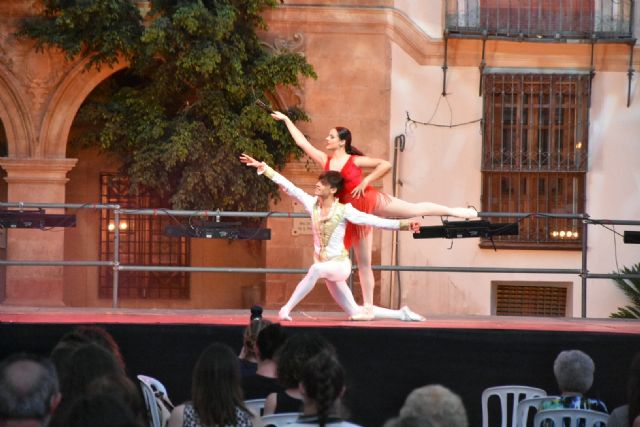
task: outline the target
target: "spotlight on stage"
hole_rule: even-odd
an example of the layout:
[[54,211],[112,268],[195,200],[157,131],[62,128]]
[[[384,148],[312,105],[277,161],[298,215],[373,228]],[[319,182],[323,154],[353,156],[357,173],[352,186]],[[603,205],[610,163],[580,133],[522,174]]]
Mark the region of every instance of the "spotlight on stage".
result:
[[443,221],[443,226],[426,226],[420,227],[420,232],[413,234],[413,239],[438,238],[444,238],[448,239],[461,238],[491,238],[497,235],[518,235],[518,223],[491,223],[485,220],[472,220],[468,221]]
[[625,231],[624,232],[623,242],[626,244],[640,244],[640,231],[627,231],[629,230]]
[[165,235],[176,237],[186,237],[216,239],[241,240],[271,240],[271,230],[267,228],[260,228],[244,227],[241,222],[208,222],[200,221],[196,224],[184,225],[167,225],[165,228]]

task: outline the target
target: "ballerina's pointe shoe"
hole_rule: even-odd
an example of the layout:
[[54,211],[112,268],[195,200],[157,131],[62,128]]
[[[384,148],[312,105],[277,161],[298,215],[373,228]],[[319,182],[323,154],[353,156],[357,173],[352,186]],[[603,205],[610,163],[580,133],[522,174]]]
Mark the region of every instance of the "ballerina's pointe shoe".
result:
[[373,306],[374,305],[366,305],[362,306],[360,311],[356,313],[349,317],[350,320],[355,321],[367,321],[372,320],[374,319]]
[[423,316],[410,310],[408,306],[403,306],[400,310],[402,314],[402,321],[416,321],[421,322],[427,320]]
[[283,308],[281,309],[280,310],[278,316],[281,321],[292,321],[292,319],[288,311],[287,311]]

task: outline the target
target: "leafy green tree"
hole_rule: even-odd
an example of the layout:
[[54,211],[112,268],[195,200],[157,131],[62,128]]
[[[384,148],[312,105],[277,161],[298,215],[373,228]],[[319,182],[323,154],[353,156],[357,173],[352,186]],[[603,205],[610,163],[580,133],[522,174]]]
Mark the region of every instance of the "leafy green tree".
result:
[[[635,278],[627,279],[617,278],[612,280],[614,280],[616,284],[625,294],[633,304],[622,307],[619,307],[618,311],[610,315],[613,318],[640,318],[640,279],[633,279]],[[619,273],[623,274],[640,274],[640,263],[637,263],[630,268],[624,266]]]
[[[121,158],[124,173],[129,177],[134,188],[141,186],[162,196],[169,196],[173,207],[178,209],[265,210],[270,195],[275,196],[278,190],[269,181],[258,177],[238,161],[239,153],[246,152],[279,168],[299,152],[283,126],[254,105],[256,99],[275,92],[278,86],[298,85],[300,77],[316,77],[313,69],[299,53],[270,53],[261,44],[255,31],[267,28],[260,12],[275,5],[274,0],[155,0],[145,24],[132,0],[46,0],[44,14],[24,21],[20,35],[37,38],[36,48],[41,49],[51,46],[62,48],[71,59],[83,56],[91,58],[89,66],[107,66],[124,57],[129,61],[130,67],[116,74],[96,88],[80,109],[73,127],[81,130],[71,143],[98,147]],[[287,112],[295,119],[307,119],[303,111],[292,109]]]

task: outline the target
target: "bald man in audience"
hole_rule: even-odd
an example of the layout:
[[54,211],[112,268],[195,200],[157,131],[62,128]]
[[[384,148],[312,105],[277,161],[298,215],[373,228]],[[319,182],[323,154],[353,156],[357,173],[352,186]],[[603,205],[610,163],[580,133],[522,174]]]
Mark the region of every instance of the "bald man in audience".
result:
[[0,363],[0,427],[46,427],[61,398],[56,370],[52,362],[48,359],[26,354],[13,354]]

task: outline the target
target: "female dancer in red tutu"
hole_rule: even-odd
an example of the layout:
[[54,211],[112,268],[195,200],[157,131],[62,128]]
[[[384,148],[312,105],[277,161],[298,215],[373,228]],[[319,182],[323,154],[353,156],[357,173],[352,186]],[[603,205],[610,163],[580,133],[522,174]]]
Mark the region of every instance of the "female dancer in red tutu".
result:
[[[338,196],[340,203],[350,203],[358,210],[379,216],[405,219],[421,216],[451,216],[463,218],[477,218],[477,212],[471,208],[453,208],[429,202],[411,203],[378,191],[369,184],[384,176],[391,168],[391,164],[386,160],[368,157],[351,145],[351,133],[347,128],[337,127],[330,130],[326,140],[326,149],[328,154],[314,147],[303,134],[285,114],[277,111],[270,114],[274,119],[284,122],[297,145],[317,164],[325,170],[339,171],[345,180],[344,188]],[[353,320],[369,320],[373,319],[373,298],[375,282],[371,265],[372,240],[371,227],[349,224],[345,236],[345,246],[354,248],[364,302],[362,312],[358,315],[352,316]],[[363,176],[362,168],[374,168],[368,175]]]

